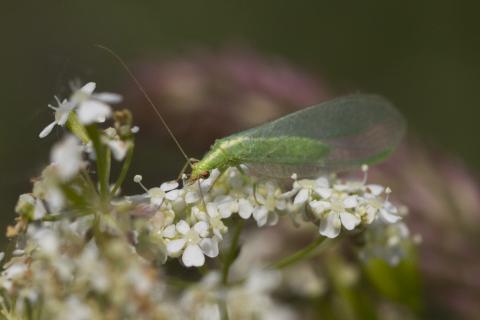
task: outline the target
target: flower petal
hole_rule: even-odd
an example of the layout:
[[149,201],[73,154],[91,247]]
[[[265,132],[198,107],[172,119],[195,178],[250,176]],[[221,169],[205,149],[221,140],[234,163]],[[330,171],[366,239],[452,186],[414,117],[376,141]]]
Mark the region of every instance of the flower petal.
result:
[[209,202],[211,203],[207,203],[207,212],[208,216],[212,218],[220,216],[219,215],[218,210],[216,205],[217,204]]
[[194,230],[202,237],[206,237],[208,234],[209,225],[207,222],[203,221],[198,221],[193,227]]
[[54,121],[44,128],[39,134],[39,138],[43,138],[49,135],[56,124],[56,122]]
[[331,208],[331,204],[329,202],[321,200],[313,200],[315,201],[310,201],[309,204],[311,208],[316,215],[319,215],[326,211],[326,210]]
[[346,209],[347,208],[353,208],[357,206],[358,204],[357,197],[355,196],[349,196],[344,199],[343,203]]
[[180,220],[176,225],[176,227],[177,231],[183,235],[187,234],[190,230],[190,226],[188,224],[185,220]]
[[268,210],[263,206],[258,206],[260,207],[256,207],[253,212],[253,216],[256,221],[258,226],[260,227],[265,225],[267,223],[268,217]]
[[332,189],[323,187],[318,187],[314,189],[316,193],[322,197],[324,199],[329,199],[333,192]]
[[81,103],[77,111],[78,118],[81,123],[86,125],[94,123],[100,123],[104,122],[107,118],[111,116],[112,112],[111,107],[101,102],[93,100],[88,100]]
[[72,135],[69,135],[60,142],[55,145],[52,149],[50,158],[52,162],[55,166],[61,179],[65,181],[70,179],[74,177],[80,169],[83,163],[82,160],[82,149],[77,138]]
[[122,96],[118,94],[114,93],[106,92],[102,92],[104,93],[97,93],[93,95],[93,99],[94,98],[105,103],[113,104],[118,103],[122,101]]
[[307,189],[301,189],[295,197],[293,204],[295,204],[293,205],[302,204],[306,202],[309,196],[309,190]]
[[243,199],[239,199],[239,214],[241,218],[246,219],[250,218],[250,217],[252,214],[254,209],[252,205],[249,200]]
[[329,213],[327,217],[321,220],[319,232],[320,234],[329,238],[334,238],[338,236],[340,232],[341,228],[341,222],[338,214],[334,213]]
[[371,184],[367,186],[367,187],[373,195],[377,196],[381,194],[385,189],[384,187],[380,185]]
[[166,238],[172,238],[174,237],[176,233],[176,229],[175,225],[171,224],[164,228],[164,230],[162,232],[162,236]]
[[165,196],[168,200],[173,201],[175,201],[179,196],[181,192],[181,191],[177,189],[166,192]]
[[238,203],[230,196],[225,196],[224,195],[217,197],[215,200],[218,210],[222,218],[229,218],[232,214],[234,212],[238,211]]
[[36,198],[33,216],[33,217],[34,220],[38,220],[44,217],[47,211],[43,203],[40,199]]
[[160,189],[165,192],[170,191],[177,188],[179,185],[177,181],[170,181],[161,184]]
[[205,257],[202,251],[198,245],[188,245],[184,252],[183,251],[182,260],[185,266],[188,267],[194,266],[197,267],[203,266],[205,262]]
[[315,185],[320,188],[329,188],[329,180],[325,177],[320,177],[315,180]]
[[394,214],[396,213],[383,208],[378,212],[380,213],[379,215],[382,220],[387,223],[395,223],[401,220],[401,216]]
[[128,144],[123,141],[119,140],[109,140],[107,143],[112,152],[112,154],[115,159],[115,160],[120,161],[124,159],[127,153],[128,149]]
[[80,88],[79,91],[88,95],[91,95],[95,89],[96,87],[96,83],[94,82],[89,82]]
[[191,191],[187,193],[185,197],[185,201],[187,204],[191,204],[196,202],[200,200],[200,195],[196,192],[191,192]]
[[175,239],[177,240],[172,240],[167,243],[167,250],[168,254],[173,255],[178,254],[184,247],[186,243],[186,240],[184,239]]
[[199,245],[205,255],[211,258],[217,257],[219,253],[219,248],[217,240],[206,238],[200,241]]
[[343,226],[348,230],[353,230],[360,222],[360,218],[355,215],[348,212],[341,212],[340,215],[340,219],[342,223]]

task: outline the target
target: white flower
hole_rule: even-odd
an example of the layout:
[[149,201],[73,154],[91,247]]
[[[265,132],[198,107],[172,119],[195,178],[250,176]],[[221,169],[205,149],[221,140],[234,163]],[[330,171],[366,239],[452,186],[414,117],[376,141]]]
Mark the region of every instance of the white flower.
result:
[[159,206],[163,205],[164,199],[167,199],[173,201],[178,197],[180,190],[175,189],[180,185],[175,181],[166,182],[161,184],[160,187],[155,187],[148,190],[148,197],[150,198],[150,202],[154,205]]
[[118,103],[122,99],[120,95],[112,93],[100,93],[94,94],[93,92],[96,86],[95,82],[89,82],[80,88],[73,91],[73,92],[69,100],[65,99],[61,102],[56,96],[57,107],[50,105],[48,106],[55,111],[55,120],[47,126],[40,132],[39,137],[44,138],[51,132],[55,125],[64,126],[68,119],[71,112],[77,108],[77,114],[80,122],[84,124],[90,124],[96,122],[104,122],[112,113],[109,103]]
[[231,196],[229,195],[220,195],[215,198],[214,202],[216,206],[216,208],[220,214],[222,219],[223,218],[229,218],[234,212],[238,212],[239,208],[238,201]]
[[360,252],[360,257],[364,259],[381,258],[392,265],[397,265],[408,252],[409,242],[412,239],[408,228],[403,222],[393,223],[386,223],[381,220],[377,220],[365,230],[365,245]]
[[167,244],[167,251],[170,256],[179,256],[183,250],[182,261],[186,267],[190,267],[194,266],[197,267],[201,266],[205,263],[205,259],[204,255],[211,257],[215,257],[219,254],[218,243],[215,239],[207,238],[209,226],[207,222],[203,221],[199,221],[191,228],[186,221],[180,220],[176,225],[176,232],[181,238],[170,240]]
[[325,199],[330,197],[332,193],[332,189],[330,188],[328,179],[322,176],[315,180],[311,180],[305,179],[294,182],[293,189],[292,191],[296,190],[298,192],[295,197],[293,203],[295,205],[299,205],[303,204],[308,201],[311,197],[312,190],[321,197]]
[[[338,236],[342,225],[346,230],[353,230],[360,222],[360,218],[349,210],[355,208],[358,204],[356,196],[345,196],[344,194],[338,195],[337,194],[331,197],[330,202],[323,202],[318,204],[322,206],[323,216],[320,222],[320,228],[319,230],[320,234],[330,238],[334,238]],[[317,209],[317,213],[322,213],[318,208],[313,207],[314,211]]]
[[51,160],[61,180],[66,181],[74,177],[78,172],[81,168],[83,164],[82,155],[82,149],[80,144],[77,138],[72,135],[67,135],[61,142],[56,144],[53,148],[51,152]]
[[396,207],[386,199],[382,199],[379,197],[384,191],[387,195],[391,192],[389,188],[384,188],[378,185],[368,185],[367,188],[371,193],[365,193],[362,199],[365,209],[365,213],[364,215],[367,223],[372,223],[378,215],[379,218],[386,223],[396,223],[402,218]]
[[254,209],[252,214],[257,223],[259,227],[266,225],[275,225],[278,221],[279,218],[276,212],[278,210],[285,210],[287,206],[286,200],[281,197],[281,191],[278,186],[271,182],[266,183],[258,186],[257,190],[255,190],[254,198],[258,204]]
[[208,222],[213,232],[219,239],[223,239],[223,238],[222,234],[226,233],[228,229],[227,228],[222,221],[222,218],[226,218],[230,216],[232,214],[228,215],[229,212],[223,215],[220,212],[220,208],[214,203],[207,203],[207,208]]
[[388,201],[385,201],[383,206],[379,211],[379,216],[384,222],[389,223],[395,223],[402,219],[402,218],[399,214],[398,210],[393,204]]
[[54,116],[55,120],[44,128],[40,133],[38,137],[42,138],[46,137],[51,132],[55,125],[64,126],[68,119],[71,111],[74,109],[74,105],[72,103],[65,99],[61,101],[56,97],[55,97],[58,107],[50,105],[47,106],[55,111]]

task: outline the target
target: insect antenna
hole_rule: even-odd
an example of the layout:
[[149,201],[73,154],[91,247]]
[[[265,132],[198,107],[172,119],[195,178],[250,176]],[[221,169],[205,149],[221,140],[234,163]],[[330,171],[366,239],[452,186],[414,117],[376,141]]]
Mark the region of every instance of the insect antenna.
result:
[[161,121],[163,125],[174,142],[180,151],[187,162],[182,172],[186,169],[186,165],[192,167],[192,163],[190,159],[182,147],[180,143],[169,126],[156,105],[152,100],[147,92],[143,86],[130,69],[122,58],[116,53],[111,49],[103,45],[97,44],[95,46],[107,52],[116,59],[119,63],[125,70],[128,74],[147,101],[155,113]]

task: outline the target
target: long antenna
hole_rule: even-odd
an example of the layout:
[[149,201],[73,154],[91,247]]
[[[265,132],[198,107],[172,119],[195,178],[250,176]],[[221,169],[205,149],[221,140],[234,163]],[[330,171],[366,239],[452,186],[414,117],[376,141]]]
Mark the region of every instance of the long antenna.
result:
[[126,71],[130,77],[134,82],[156,114],[161,121],[163,125],[168,132],[170,136],[175,143],[187,162],[190,167],[193,166],[189,158],[179,142],[163,117],[160,112],[158,108],[154,103],[142,85],[121,57],[117,54],[111,49],[103,45],[97,44],[95,46],[106,51],[115,58]]

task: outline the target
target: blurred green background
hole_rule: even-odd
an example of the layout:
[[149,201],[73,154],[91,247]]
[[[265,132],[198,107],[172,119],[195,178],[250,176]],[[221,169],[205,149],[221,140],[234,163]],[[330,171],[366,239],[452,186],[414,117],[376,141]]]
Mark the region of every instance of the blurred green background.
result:
[[2,47],[0,51],[0,96],[1,102],[0,151],[2,224],[10,223],[14,216],[13,209],[18,194],[30,190],[29,179],[37,174],[48,161],[49,148],[55,139],[55,135],[43,140],[37,138],[39,131],[51,120],[52,114],[46,107],[54,94],[67,95],[66,84],[74,77],[98,82],[100,90],[119,90],[127,75],[113,59],[93,46],[96,42],[111,47],[128,61],[141,58],[186,52],[193,48],[220,48],[233,43],[249,46],[267,55],[278,56],[325,79],[333,92],[338,94],[357,90],[382,94],[395,102],[408,118],[410,128],[432,144],[456,154],[477,170],[480,166],[480,144],[478,140],[480,65],[478,2],[454,1],[272,1],[158,1],[31,1],[3,2],[0,17],[0,31]]

